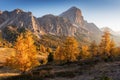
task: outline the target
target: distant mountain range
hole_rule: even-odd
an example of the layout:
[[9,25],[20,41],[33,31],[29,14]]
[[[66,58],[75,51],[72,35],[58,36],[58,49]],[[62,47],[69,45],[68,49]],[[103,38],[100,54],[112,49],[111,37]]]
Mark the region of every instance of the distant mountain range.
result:
[[94,40],[98,42],[100,41],[100,38],[103,32],[93,23],[88,23],[84,18],[82,15],[82,14],[81,10],[75,7],[71,7],[71,8],[57,16],[55,16],[51,14],[46,15],[42,17],[36,18],[38,17],[33,16],[32,12],[26,12],[20,9],[16,9],[12,11],[0,11],[0,29],[2,32],[3,38],[6,38],[7,36],[5,30],[7,28],[9,28],[9,30],[18,30],[19,28],[23,28],[31,30],[34,34],[40,38],[41,35],[49,35],[64,36],[73,36],[77,38],[78,40],[81,39],[84,41],[90,41]]
[[120,36],[120,32],[114,31],[108,27],[105,27],[101,28],[101,30],[102,32],[107,30],[108,31],[113,35],[116,36]]
[[101,30],[102,32],[107,31],[109,31],[111,35],[111,39],[113,39],[116,43],[117,46],[119,46],[120,40],[120,33],[115,31],[114,31],[108,27],[105,27],[101,28]]

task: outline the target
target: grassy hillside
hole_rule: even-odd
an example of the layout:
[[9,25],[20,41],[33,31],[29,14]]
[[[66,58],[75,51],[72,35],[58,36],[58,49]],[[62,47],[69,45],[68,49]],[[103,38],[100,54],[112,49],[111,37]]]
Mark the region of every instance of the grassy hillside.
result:
[[15,54],[15,50],[12,48],[0,48],[0,63],[4,62],[6,58],[14,54]]
[[[6,58],[10,57],[10,56],[15,54],[16,53],[14,49],[12,48],[0,48],[0,63],[3,63],[4,62]],[[38,53],[38,60],[46,60],[46,59],[48,55],[48,54],[41,53],[40,56]]]

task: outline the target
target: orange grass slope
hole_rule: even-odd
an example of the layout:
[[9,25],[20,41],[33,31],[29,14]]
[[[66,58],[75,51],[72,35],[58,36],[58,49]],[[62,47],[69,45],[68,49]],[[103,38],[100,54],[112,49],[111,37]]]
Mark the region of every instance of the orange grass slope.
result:
[[3,63],[4,62],[6,58],[10,57],[10,56],[15,54],[15,49],[11,48],[0,48],[0,63]]

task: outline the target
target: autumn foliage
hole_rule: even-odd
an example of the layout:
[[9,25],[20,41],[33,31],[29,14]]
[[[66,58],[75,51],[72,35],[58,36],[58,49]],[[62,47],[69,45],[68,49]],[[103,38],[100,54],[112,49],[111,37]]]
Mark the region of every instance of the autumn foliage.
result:
[[94,57],[99,55],[98,52],[98,46],[96,42],[94,41],[93,40],[90,44],[89,49],[91,56]]
[[[34,67],[39,65],[40,64],[37,59],[37,55],[46,54],[47,54],[48,58],[44,61],[52,62],[50,61],[57,63],[62,64],[60,63],[65,63],[77,61],[100,58],[101,59],[107,59],[120,56],[120,49],[118,46],[117,48],[113,39],[111,39],[110,34],[108,31],[105,31],[103,35],[99,44],[94,41],[90,42],[92,43],[81,45],[83,44],[79,45],[77,41],[74,37],[68,37],[63,41],[61,45],[57,45],[57,49],[56,47],[46,46],[42,44],[39,44],[39,46],[37,46],[37,50],[35,44],[34,46],[34,41],[32,35],[30,31],[28,31],[18,36],[18,37],[14,45],[14,49],[16,50],[16,54],[15,54],[7,59],[6,60],[6,66],[8,66],[21,71],[22,72],[26,72],[30,70]],[[38,53],[40,54],[37,54]]]
[[114,42],[110,37],[110,33],[107,31],[105,31],[103,36],[102,37],[99,47],[99,51],[100,55],[104,57],[109,56],[111,56],[113,54],[115,47],[115,43]]
[[15,51],[16,49],[16,54],[12,56],[6,60],[6,66],[8,66],[21,71],[22,72],[26,72],[33,68],[34,67],[39,65],[39,63],[37,59],[37,55],[36,48],[34,45],[34,39],[33,41],[31,32],[27,31],[29,32],[27,32],[24,34],[22,34],[18,37],[14,47]]
[[75,38],[71,37],[67,37],[64,43],[64,46],[59,46],[56,50],[54,56],[55,61],[57,61],[70,62],[77,61],[77,56],[78,58],[79,52],[78,43]]
[[83,45],[80,53],[81,58],[83,59],[87,59],[91,57],[91,55],[89,51],[89,48],[86,44],[84,47]]
[[65,62],[65,58],[66,54],[65,55],[64,48],[59,46],[58,46],[54,54],[54,61],[56,61],[56,63],[64,63]]

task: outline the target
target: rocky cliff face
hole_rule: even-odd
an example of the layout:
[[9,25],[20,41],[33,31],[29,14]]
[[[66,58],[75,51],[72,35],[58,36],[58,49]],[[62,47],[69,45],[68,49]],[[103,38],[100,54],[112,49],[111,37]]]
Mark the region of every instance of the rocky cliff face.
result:
[[101,30],[93,23],[89,23],[86,21],[84,19],[82,15],[82,14],[81,10],[75,7],[73,7],[69,9],[61,14],[59,15],[62,17],[66,18],[70,20],[72,24],[78,28],[77,31],[78,29],[77,34],[78,32],[80,36],[80,34],[85,34],[88,38],[89,39],[98,41],[100,38],[102,34]]
[[62,17],[64,17],[70,20],[72,24],[76,25],[77,26],[81,26],[82,27],[84,23],[83,17],[80,9],[79,9],[75,7],[71,7],[71,8],[59,15]]
[[96,40],[100,38],[101,34],[102,33],[96,25],[92,23],[87,23],[89,22],[85,21],[82,15],[82,14],[81,10],[75,7],[73,7],[64,12],[60,15],[58,16],[50,15],[46,15],[42,17],[38,18],[34,17],[31,12],[24,12],[24,11],[20,9],[16,9],[10,12],[6,11],[0,12],[0,28],[3,32],[5,28],[11,26],[12,26],[16,28],[23,28],[31,30],[36,35],[39,37],[41,36],[39,35],[50,34],[60,36],[62,35],[67,36],[72,36],[79,37],[79,39],[83,38],[84,37],[85,39],[92,40]]
[[102,34],[103,34],[101,30],[93,23],[89,23],[86,21],[84,21],[84,26],[87,30],[89,32],[89,36],[91,39],[89,40],[95,40],[96,42],[100,42]]
[[33,16],[31,12],[24,12],[24,11],[19,9],[15,9],[15,10],[10,12],[6,11],[3,12],[0,16],[0,27],[2,30],[5,26],[6,27],[10,25],[18,27],[18,28],[23,27],[30,29],[31,31],[35,31],[39,30],[39,23],[38,23],[36,18]]
[[72,23],[67,19],[62,17],[51,15],[46,15],[40,18],[38,18],[39,23],[41,27],[41,30],[45,32],[44,33],[56,35],[72,36],[74,36],[74,35],[76,32],[76,27],[72,25]]

